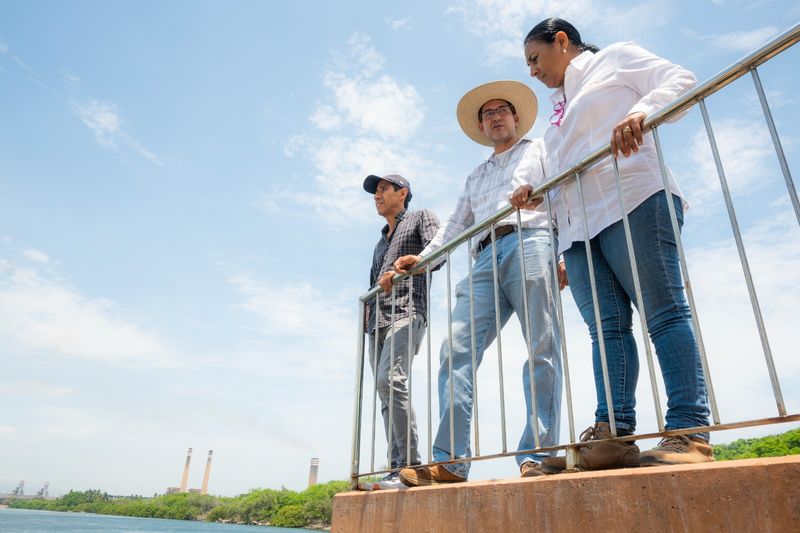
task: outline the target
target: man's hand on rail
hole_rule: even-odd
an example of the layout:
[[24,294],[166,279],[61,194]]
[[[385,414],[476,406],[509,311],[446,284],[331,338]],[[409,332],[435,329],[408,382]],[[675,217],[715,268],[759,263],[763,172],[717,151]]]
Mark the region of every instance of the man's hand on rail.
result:
[[557,266],[557,274],[559,285],[559,289],[562,290],[569,285],[567,273],[564,261],[560,261]]
[[396,273],[403,274],[414,267],[421,259],[421,257],[417,255],[406,255],[408,256],[403,256],[397,259],[393,265]]
[[613,155],[616,159],[620,151],[627,158],[633,153],[638,151],[640,146],[643,142],[642,125],[646,115],[641,112],[636,112],[629,115],[615,126],[612,132],[611,139],[611,146]]
[[511,195],[509,199],[510,204],[516,209],[534,209],[542,203],[543,199],[540,195],[529,200],[529,193],[533,190],[533,186],[529,184],[525,184],[516,189]]
[[378,281],[378,283],[383,289],[386,293],[391,292],[392,284],[392,279],[394,275],[397,275],[395,271],[391,270],[383,273]]

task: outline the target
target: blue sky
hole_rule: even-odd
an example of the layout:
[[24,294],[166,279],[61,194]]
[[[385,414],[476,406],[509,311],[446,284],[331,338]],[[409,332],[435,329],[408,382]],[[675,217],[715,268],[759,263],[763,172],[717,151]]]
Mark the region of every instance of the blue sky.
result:
[[[356,299],[365,291],[372,249],[382,223],[360,183],[366,174],[399,171],[411,179],[415,207],[430,207],[445,220],[468,172],[489,154],[462,134],[454,117],[458,98],[475,85],[503,77],[530,83],[540,100],[540,116],[531,134],[540,136],[550,115],[546,89],[527,76],[520,39],[541,18],[559,15],[576,23],[586,41],[602,46],[628,39],[689,68],[703,81],[800,19],[800,6],[789,1],[631,2],[458,1],[360,4],[323,2],[1,2],[0,6],[0,493],[27,479],[30,493],[49,480],[52,493],[97,487],[118,494],[159,492],[179,482],[186,448],[196,449],[190,486],[200,486],[206,449],[216,450],[210,492],[233,495],[258,486],[303,489],[311,456],[321,458],[320,479],[345,479],[349,470]],[[699,114],[694,111],[663,132],[669,163],[691,202],[684,237],[723,422],[775,415],[760,348]],[[800,299],[800,235],[748,77],[709,101],[789,409],[800,412],[800,370],[789,336]],[[762,74],[793,173],[799,173],[798,49],[792,49],[763,67]],[[567,331],[574,381],[577,432],[591,423],[593,400],[586,334],[566,290]],[[524,348],[514,323],[505,332],[509,443],[517,440],[524,416],[518,378]],[[482,366],[479,381],[490,387],[481,397],[482,452],[498,451],[494,355]],[[443,277],[435,280],[432,342],[436,353],[443,334]],[[656,429],[644,365],[640,383],[640,431]],[[476,465],[473,478],[515,476],[512,460]],[[717,434],[717,441],[786,429],[781,427]],[[424,352],[415,365],[414,378],[424,383]],[[425,426],[423,394],[414,399]],[[454,263],[454,275],[465,272],[463,259]]]

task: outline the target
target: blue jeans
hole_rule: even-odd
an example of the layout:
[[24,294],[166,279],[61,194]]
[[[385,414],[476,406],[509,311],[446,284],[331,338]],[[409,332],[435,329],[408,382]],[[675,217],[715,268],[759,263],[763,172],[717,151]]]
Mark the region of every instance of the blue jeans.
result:
[[[709,409],[702,365],[692,324],[691,313],[685,298],[677,248],[670,220],[665,191],[659,191],[629,213],[629,220],[650,337],[655,347],[666,389],[667,400],[666,429],[676,429],[708,425]],[[616,426],[624,432],[634,432],[636,427],[635,392],[639,370],[639,362],[632,330],[632,303],[635,299],[634,283],[628,255],[623,222],[618,221],[602,231],[590,241]],[[584,242],[574,242],[564,254],[572,294],[591,335],[594,373],[598,402],[595,418],[597,422],[607,422],[609,418],[601,364],[586,252]],[[672,196],[679,225],[684,224],[680,198]],[[692,435],[708,440],[708,432]]]
[[[551,247],[547,229],[523,229],[522,234],[525,253],[526,279],[529,315],[525,318],[521,267],[519,255],[519,234],[515,232],[497,241],[497,249],[500,323],[502,328],[514,311],[523,325],[527,319],[530,326],[540,446],[556,445],[559,439],[562,378],[559,337],[553,298]],[[470,429],[473,395],[472,352],[468,279],[463,279],[456,288],[456,302],[452,317],[454,398],[452,406],[454,419],[454,457],[459,458],[470,457]],[[473,301],[477,366],[481,363],[485,349],[496,337],[492,247],[488,245],[478,256],[473,269]],[[450,460],[450,411],[451,407],[448,340],[444,339],[441,350],[438,386],[440,423],[433,447],[433,457],[436,462]],[[523,386],[528,414],[518,450],[535,448],[531,411],[529,357],[525,353],[522,371]],[[445,465],[447,469],[459,476],[468,477],[470,463]],[[518,465],[527,460],[540,461],[551,453],[517,456]]]

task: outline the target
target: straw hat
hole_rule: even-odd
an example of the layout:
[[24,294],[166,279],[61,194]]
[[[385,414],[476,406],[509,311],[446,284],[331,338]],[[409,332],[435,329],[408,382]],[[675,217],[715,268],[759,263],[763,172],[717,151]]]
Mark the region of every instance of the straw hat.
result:
[[465,134],[477,143],[487,146],[493,146],[492,142],[482,133],[479,126],[478,113],[480,109],[486,102],[497,99],[504,100],[510,102],[516,110],[519,121],[517,132],[520,137],[524,136],[531,128],[535,120],[538,107],[536,96],[528,86],[520,82],[511,80],[498,80],[478,86],[464,95],[457,106],[457,117],[460,125]]

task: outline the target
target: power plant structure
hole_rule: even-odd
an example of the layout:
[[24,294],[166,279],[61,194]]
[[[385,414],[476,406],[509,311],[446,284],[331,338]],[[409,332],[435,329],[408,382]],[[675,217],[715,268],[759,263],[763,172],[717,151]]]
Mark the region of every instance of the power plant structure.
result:
[[212,460],[213,450],[209,450],[202,484],[202,488],[198,489],[194,488],[192,489],[188,488],[188,484],[191,461],[192,453],[192,448],[188,448],[185,464],[180,485],[179,487],[167,487],[166,494],[185,493],[189,492],[194,493],[207,494],[209,480]]
[[0,504],[3,504],[13,500],[49,499],[49,482],[45,482],[43,486],[34,494],[26,495],[24,489],[26,481],[22,479],[17,486],[9,493],[0,493]]
[[319,458],[311,458],[310,464],[308,484],[308,487],[315,486],[318,482],[318,476]]

